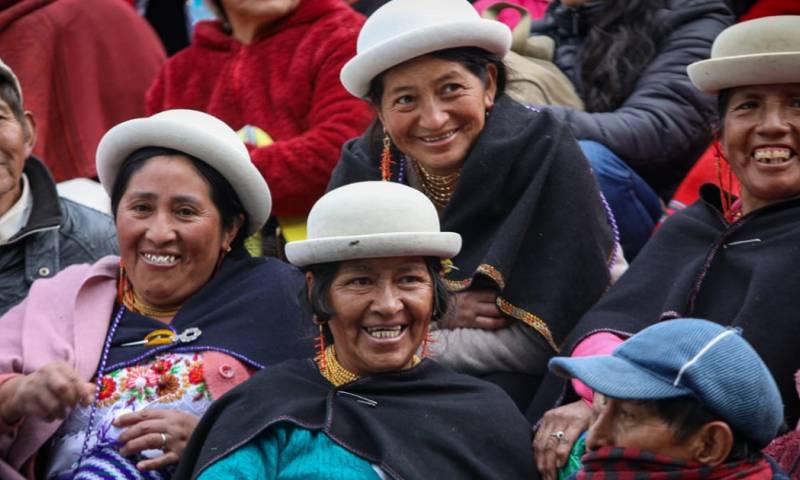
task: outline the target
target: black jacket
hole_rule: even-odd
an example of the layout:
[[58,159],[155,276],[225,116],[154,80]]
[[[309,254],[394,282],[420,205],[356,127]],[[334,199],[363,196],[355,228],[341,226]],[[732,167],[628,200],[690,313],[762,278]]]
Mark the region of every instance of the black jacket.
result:
[[105,255],[118,253],[116,234],[113,220],[108,215],[58,196],[55,184],[47,168],[37,158],[29,157],[23,170],[28,179],[33,200],[33,207],[27,225],[4,245],[0,245],[0,316],[25,298],[32,283],[39,278],[50,277],[71,264],[92,263]]
[[[638,173],[665,199],[671,195],[677,185],[710,142],[712,126],[717,118],[714,98],[695,89],[687,76],[686,67],[693,62],[709,58],[713,39],[734,20],[725,0],[666,0],[666,6],[656,14],[657,21],[668,32],[660,44],[659,52],[642,73],[634,91],[620,108],[612,112],[588,113],[557,106],[548,107],[570,125],[576,138],[580,140],[594,140],[610,148]],[[553,37],[556,43],[554,62],[574,83],[578,93],[582,95],[579,61],[586,36],[591,27],[591,20],[597,9],[590,6],[576,9],[565,8],[556,0],[549,9],[544,20],[535,24],[532,31]]]

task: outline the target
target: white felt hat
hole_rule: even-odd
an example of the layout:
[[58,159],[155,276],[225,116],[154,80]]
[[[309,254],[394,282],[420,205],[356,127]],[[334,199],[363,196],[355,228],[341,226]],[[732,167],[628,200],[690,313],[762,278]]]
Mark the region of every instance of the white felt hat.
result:
[[713,43],[710,59],[699,61],[688,66],[687,71],[692,82],[699,90],[710,93],[715,93],[725,89],[739,86],[800,83],[800,16],[787,16],[766,17],[743,22],[729,27],[719,34]]
[[462,237],[457,233],[440,231],[439,219],[435,207],[424,194],[410,187],[392,182],[371,181],[349,184],[328,192],[315,203],[308,217],[308,240],[289,242],[286,246],[287,260],[300,267],[315,264],[366,258],[414,256],[452,257],[460,251]]
[[360,31],[357,43],[357,55],[345,64],[341,71],[340,78],[343,85],[354,97],[367,97],[370,81],[380,73],[411,59],[440,50],[459,47],[479,47],[503,58],[509,50],[512,38],[509,28],[501,22],[481,18],[472,5],[465,0],[392,0],[380,7],[369,17]]
[[128,120],[113,127],[103,136],[97,148],[96,165],[99,178],[107,193],[111,196],[113,186],[122,163],[134,152],[144,147],[159,147],[177,150],[201,160],[221,174],[229,183],[238,196],[248,216],[249,226],[248,235],[256,232],[267,222],[271,209],[271,196],[266,182],[252,163],[248,152],[240,138],[228,125],[211,115],[196,110],[176,109],[158,113],[150,117]]

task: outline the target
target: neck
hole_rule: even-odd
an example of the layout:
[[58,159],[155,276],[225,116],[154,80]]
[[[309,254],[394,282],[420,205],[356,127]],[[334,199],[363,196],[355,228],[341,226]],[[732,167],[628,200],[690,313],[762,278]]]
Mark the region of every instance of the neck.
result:
[[5,194],[0,197],[0,216],[4,215],[21,197],[23,191],[22,186],[22,180],[20,180],[13,189],[9,191]]

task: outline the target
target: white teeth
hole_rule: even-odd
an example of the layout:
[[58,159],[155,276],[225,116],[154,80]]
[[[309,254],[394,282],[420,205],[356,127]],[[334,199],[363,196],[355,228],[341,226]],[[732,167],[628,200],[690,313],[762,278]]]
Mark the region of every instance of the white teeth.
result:
[[761,148],[754,151],[753,158],[760,163],[767,164],[776,164],[788,161],[792,156],[792,150],[787,148],[781,148],[774,147],[770,148]]
[[394,338],[399,336],[402,332],[404,328],[403,326],[398,326],[388,327],[381,326],[377,327],[366,327],[365,329],[370,336],[377,338]]
[[174,255],[157,255],[146,253],[143,255],[146,260],[151,263],[158,264],[171,264],[175,262],[176,258]]
[[455,130],[453,130],[443,135],[436,137],[422,137],[423,140],[427,142],[434,142],[443,140],[448,138],[455,134]]

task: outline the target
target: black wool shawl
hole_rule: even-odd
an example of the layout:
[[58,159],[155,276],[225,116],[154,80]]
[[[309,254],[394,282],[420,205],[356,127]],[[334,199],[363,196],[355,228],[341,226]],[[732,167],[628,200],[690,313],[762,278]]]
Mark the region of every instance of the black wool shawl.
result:
[[[800,414],[800,404],[794,384],[794,374],[800,367],[800,293],[800,199],[793,199],[759,209],[732,223],[726,222],[720,211],[718,189],[710,184],[701,189],[701,200],[667,220],[641,252],[623,277],[582,319],[568,341],[565,355],[582,339],[594,332],[609,331],[628,336],[662,320],[683,317],[695,317],[741,328],[743,336],[758,352],[772,373],[781,391],[789,424],[794,426]],[[545,410],[554,406],[566,389],[566,382],[549,373],[529,410],[529,418],[536,421]]]
[[[232,355],[255,369],[293,358],[307,358],[313,355],[313,325],[309,313],[300,307],[299,298],[304,279],[300,270],[273,258],[252,258],[244,251],[234,250],[228,254],[212,278],[187,300],[168,326],[157,320],[125,310],[114,335],[105,368],[106,372],[137,363],[166,351],[179,352],[213,350]],[[158,329],[170,328],[179,334],[192,327],[199,328],[202,334],[194,341],[152,347],[138,346],[120,346],[126,343],[142,340],[148,332]]]
[[470,376],[455,373],[431,360],[424,360],[417,366],[403,371],[364,377],[337,388],[325,380],[312,360],[294,360],[262,371],[213,403],[195,430],[182,456],[174,480],[196,478],[206,467],[255,438],[278,422],[288,422],[309,430],[320,430],[345,449],[378,466],[392,479],[466,479],[470,478],[517,479],[531,478],[535,470],[531,448],[532,432],[528,423],[502,389]]
[[[462,237],[462,251],[452,260],[455,268],[445,275],[451,290],[465,290],[480,276],[490,280],[499,291],[498,306],[506,314],[536,329],[556,351],[578,320],[609,286],[609,264],[614,248],[614,237],[594,177],[577,143],[567,128],[548,112],[535,111],[524,107],[503,95],[496,102],[483,130],[465,159],[458,184],[449,203],[441,214],[442,231],[458,232]],[[328,189],[355,182],[380,179],[380,153],[371,149],[369,133],[346,144],[340,161],[333,173]],[[398,181],[399,170],[395,164],[392,180]]]

